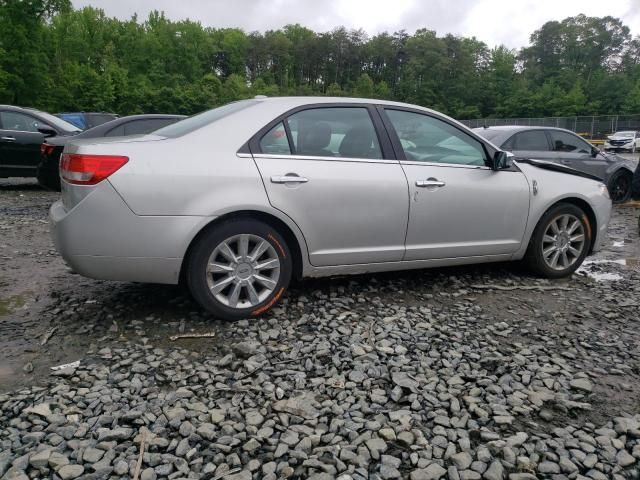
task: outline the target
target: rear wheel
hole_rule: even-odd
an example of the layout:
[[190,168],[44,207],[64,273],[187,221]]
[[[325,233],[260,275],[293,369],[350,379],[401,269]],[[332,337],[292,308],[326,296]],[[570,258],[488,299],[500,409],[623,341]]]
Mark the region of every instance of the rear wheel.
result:
[[613,203],[623,203],[629,200],[631,193],[632,180],[633,176],[632,173],[625,170],[619,170],[612,175],[607,186]]
[[525,258],[531,269],[538,274],[550,278],[559,278],[568,276],[577,270],[587,256],[591,243],[591,226],[585,212],[577,206],[570,204],[559,204],[550,209],[540,220],[531,239]]
[[196,300],[201,306],[216,316],[226,320],[233,320],[259,316],[276,304],[288,287],[292,271],[292,261],[288,246],[282,237],[273,227],[260,221],[248,219],[229,220],[212,228],[199,239],[193,249],[188,260],[186,276],[189,289]]
[[59,191],[61,190],[60,178],[58,173],[44,172],[38,169],[37,176],[38,184],[43,187],[50,190]]

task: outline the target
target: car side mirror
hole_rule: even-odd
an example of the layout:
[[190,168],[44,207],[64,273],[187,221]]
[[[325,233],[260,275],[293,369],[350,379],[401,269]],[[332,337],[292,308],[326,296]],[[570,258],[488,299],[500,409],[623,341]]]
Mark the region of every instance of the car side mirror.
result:
[[57,135],[57,131],[51,127],[47,125],[42,125],[38,127],[38,132],[42,133],[45,137],[52,137]]
[[600,151],[597,147],[593,146],[591,148],[591,155],[594,159],[600,152]]
[[490,165],[491,169],[495,171],[507,169],[511,167],[513,158],[513,154],[503,151],[497,151],[493,157]]

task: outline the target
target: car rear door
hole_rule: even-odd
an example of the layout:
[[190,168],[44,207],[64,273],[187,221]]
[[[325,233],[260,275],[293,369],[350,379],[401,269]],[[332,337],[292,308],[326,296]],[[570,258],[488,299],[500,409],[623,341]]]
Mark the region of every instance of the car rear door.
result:
[[575,169],[581,171],[591,174],[603,179],[605,178],[608,164],[605,158],[600,154],[592,155],[593,146],[580,137],[574,134],[560,130],[549,129],[547,132],[551,141],[552,149],[558,163],[562,163]]
[[319,104],[298,109],[266,126],[251,142],[251,149],[265,186],[270,203],[290,217],[300,228],[307,243],[310,263],[315,266],[328,266],[401,261],[403,257],[409,203],[406,178],[392,151],[374,108],[363,104]]
[[40,146],[44,139],[44,134],[37,132],[42,123],[36,118],[25,113],[8,110],[1,110],[0,116],[0,166],[6,175],[19,176],[33,176],[40,159]]
[[528,219],[530,191],[528,183],[523,173],[513,166],[510,170],[494,171],[487,166],[487,151],[480,141],[458,127],[423,111],[386,107],[382,112],[396,152],[409,182],[410,196],[409,222],[407,231],[405,260],[419,260],[489,256],[512,254],[520,248]]

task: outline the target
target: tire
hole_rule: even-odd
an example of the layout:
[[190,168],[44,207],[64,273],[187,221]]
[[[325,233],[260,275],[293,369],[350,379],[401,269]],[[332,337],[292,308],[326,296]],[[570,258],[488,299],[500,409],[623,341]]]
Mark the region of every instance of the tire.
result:
[[614,204],[619,204],[627,201],[631,198],[633,174],[623,169],[620,169],[612,175],[607,185],[611,199]]
[[[281,298],[288,287],[292,274],[292,260],[289,248],[280,233],[266,223],[251,219],[235,219],[216,225],[204,232],[193,247],[186,264],[186,278],[188,287],[195,300],[206,310],[218,318],[225,320],[236,320],[260,316],[274,306]],[[208,268],[210,263],[215,264],[215,268]]]
[[639,162],[632,179],[632,198],[635,200],[640,200],[640,162]]
[[57,175],[45,175],[38,172],[37,178],[39,185],[46,189],[56,191],[61,191],[60,177]]
[[[541,276],[548,278],[560,278],[569,276],[578,269],[589,252],[592,238],[592,228],[585,212],[580,208],[572,204],[560,203],[550,209],[543,215],[535,229],[531,239],[524,259],[532,271]],[[556,258],[557,264],[553,266],[554,250],[547,254],[552,246],[561,251]],[[563,247],[568,261],[564,266],[565,261],[562,252]],[[554,223],[559,233],[555,234],[553,227]],[[564,218],[568,219],[567,224],[563,224]],[[574,221],[578,223],[573,231]],[[577,239],[582,234],[582,241]],[[568,226],[563,230],[563,225]],[[563,245],[569,245],[566,249]],[[575,242],[570,240],[576,238]],[[554,242],[549,241],[554,238]]]

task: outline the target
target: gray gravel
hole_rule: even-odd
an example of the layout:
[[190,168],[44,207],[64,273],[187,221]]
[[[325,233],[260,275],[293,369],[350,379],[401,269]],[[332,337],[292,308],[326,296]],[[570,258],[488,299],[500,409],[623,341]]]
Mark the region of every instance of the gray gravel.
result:
[[[140,459],[140,478],[267,479],[291,478],[392,479],[640,479],[640,273],[633,263],[640,242],[629,222],[639,211],[627,206],[616,210],[608,248],[570,280],[553,282],[533,278],[513,267],[500,265],[313,281],[294,288],[281,306],[261,321],[220,323],[203,314],[178,287],[141,286],[92,281],[70,274],[50,250],[42,208],[51,195],[29,187],[0,189],[0,231],[10,233],[1,240],[0,299],[22,295],[24,305],[0,311],[0,329],[11,326],[31,350],[26,356],[8,342],[9,365],[31,362],[33,369],[14,368],[0,397],[0,479],[70,479],[133,478]],[[216,338],[168,341],[168,334],[214,331]],[[49,366],[79,359],[81,365],[50,373]],[[611,281],[596,281],[592,277],[605,272],[620,277]],[[45,345],[39,343],[53,327],[58,328]]]

